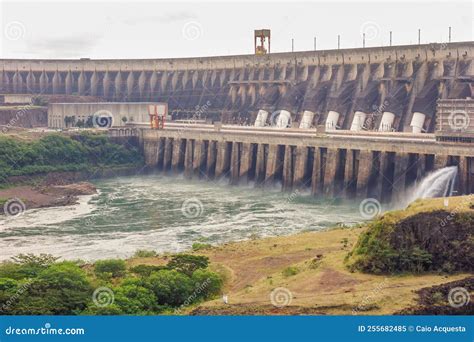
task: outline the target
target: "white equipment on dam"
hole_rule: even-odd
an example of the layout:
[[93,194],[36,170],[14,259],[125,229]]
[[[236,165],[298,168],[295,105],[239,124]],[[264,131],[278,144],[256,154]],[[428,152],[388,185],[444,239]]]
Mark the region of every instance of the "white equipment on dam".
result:
[[335,111],[329,111],[328,114],[326,122],[326,131],[335,130],[338,128],[337,125],[339,119],[340,113],[339,113]]
[[254,124],[255,127],[264,127],[268,116],[268,112],[264,110],[259,110]]
[[299,128],[303,129],[307,129],[311,128],[315,113],[311,111],[305,110],[302,117]]
[[393,129],[393,123],[396,115],[390,112],[384,112],[379,127],[378,131],[381,132],[391,132]]
[[366,119],[367,115],[366,113],[360,111],[356,111],[354,115],[353,121],[350,130],[353,131],[358,131],[362,130]]
[[422,133],[425,120],[426,116],[425,114],[418,112],[414,112],[413,115],[410,125],[412,128],[412,132],[415,133]]

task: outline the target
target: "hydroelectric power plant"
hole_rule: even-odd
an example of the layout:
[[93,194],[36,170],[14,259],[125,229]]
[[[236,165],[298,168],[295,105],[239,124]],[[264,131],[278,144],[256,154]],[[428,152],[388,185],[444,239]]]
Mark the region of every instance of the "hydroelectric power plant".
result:
[[[317,196],[360,198],[373,197],[385,202],[397,200],[430,172],[450,166],[457,166],[457,172],[452,172],[455,194],[474,194],[474,102],[471,98],[474,78],[474,42],[453,43],[297,52],[215,57],[135,60],[3,60],[0,72],[0,94],[21,94],[96,96],[120,106],[135,102],[166,103],[171,121],[162,129],[151,129],[149,123],[115,119],[108,133],[112,139],[138,144],[144,153],[147,167],[170,173],[184,173],[185,177],[211,179],[228,177],[231,184],[253,183],[260,187],[273,183],[280,184],[284,190],[305,188]],[[51,127],[69,115],[93,115],[96,109],[79,113],[75,104],[63,104],[60,110],[48,113]]]

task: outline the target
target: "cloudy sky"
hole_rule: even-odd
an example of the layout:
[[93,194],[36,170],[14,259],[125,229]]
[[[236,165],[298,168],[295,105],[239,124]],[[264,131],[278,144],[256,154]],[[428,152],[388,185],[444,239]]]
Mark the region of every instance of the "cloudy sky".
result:
[[421,43],[448,41],[448,27],[452,26],[452,41],[473,41],[473,5],[471,1],[365,1],[308,1],[304,2],[286,1],[216,1],[210,2],[188,1],[68,1],[10,1],[0,0],[0,57],[6,58],[155,58],[243,54],[253,53],[253,29],[270,28],[272,33],[272,52],[291,51],[291,41],[293,37],[295,50],[313,50],[315,36],[317,40],[317,49],[337,49],[337,36],[341,35],[341,48],[362,47],[362,33],[366,32],[366,46],[385,46],[389,44],[389,32],[393,30],[393,45],[414,44],[418,42],[418,29],[421,29]]

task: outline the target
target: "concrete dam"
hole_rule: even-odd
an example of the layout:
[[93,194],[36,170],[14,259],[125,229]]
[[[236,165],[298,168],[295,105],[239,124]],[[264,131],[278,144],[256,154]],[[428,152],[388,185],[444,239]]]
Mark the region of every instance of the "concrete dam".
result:
[[[474,102],[472,98],[474,75],[474,42],[317,51],[255,55],[193,58],[134,60],[3,60],[0,75],[1,94],[53,94],[96,96],[119,105],[123,102],[167,102],[172,121],[163,129],[151,129],[148,124],[135,122],[109,128],[109,136],[117,141],[138,143],[143,152],[148,168],[168,173],[183,173],[188,178],[212,179],[227,178],[231,184],[253,183],[257,186],[280,185],[283,190],[305,189],[317,196],[356,198],[374,197],[384,202],[396,201],[432,171],[449,166],[458,166],[454,187],[456,194],[474,194]],[[191,119],[193,124],[180,124],[179,119]],[[461,113],[461,126],[454,115]]]
[[113,102],[167,102],[172,119],[198,119],[262,126],[271,124],[286,127],[307,128],[321,126],[328,130],[367,130],[413,132],[434,132],[436,124],[434,119],[437,99],[453,99],[470,97],[472,92],[474,42],[350,49],[217,57],[136,60],[1,60],[0,75],[0,94],[56,94],[97,96]]

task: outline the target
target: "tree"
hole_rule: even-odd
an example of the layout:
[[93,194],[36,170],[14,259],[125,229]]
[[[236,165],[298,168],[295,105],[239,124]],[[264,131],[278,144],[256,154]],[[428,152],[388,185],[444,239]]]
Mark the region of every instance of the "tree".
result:
[[203,256],[187,254],[180,254],[172,257],[172,259],[168,262],[167,266],[171,269],[175,269],[189,276],[191,276],[195,270],[202,268],[202,269],[207,268],[209,261],[207,257]]
[[121,119],[124,124],[126,124],[128,120],[126,116],[123,116],[122,119]]
[[206,270],[198,269],[193,273],[192,278],[195,293],[201,298],[206,298],[210,297],[219,293],[223,285],[223,281],[221,277],[217,274],[213,272]]
[[154,293],[157,299],[159,305],[179,306],[185,302],[193,292],[193,288],[191,280],[188,276],[175,270],[160,270],[162,271],[154,272],[147,280],[148,286]]
[[95,273],[99,276],[102,276],[106,274],[110,274],[110,276],[115,278],[120,277],[124,275],[126,270],[126,266],[125,261],[118,259],[108,259],[106,260],[100,260],[95,263],[94,268]]
[[157,308],[157,299],[155,295],[152,290],[136,284],[123,284],[114,290],[115,298],[114,302],[120,309],[123,313],[128,314],[147,314],[154,312]]
[[29,315],[73,315],[78,314],[85,309],[92,295],[92,288],[86,276],[85,272],[72,262],[62,262],[50,266],[41,272],[31,283],[24,294],[20,296],[19,301],[12,308],[12,314]]

